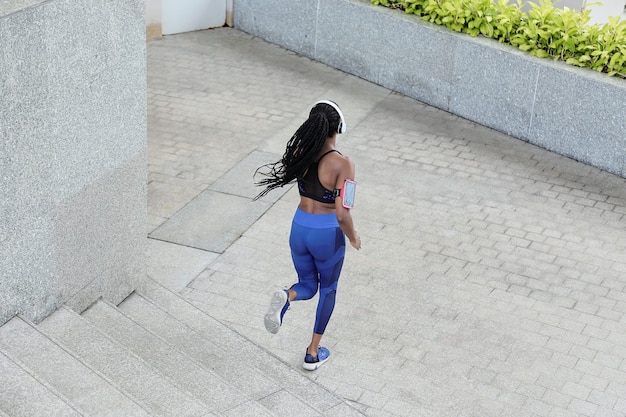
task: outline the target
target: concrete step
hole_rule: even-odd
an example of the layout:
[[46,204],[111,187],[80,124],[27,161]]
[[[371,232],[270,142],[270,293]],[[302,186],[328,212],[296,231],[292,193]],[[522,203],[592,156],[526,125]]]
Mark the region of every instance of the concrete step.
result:
[[150,279],[139,294],[143,297],[131,297],[120,304],[119,308],[140,325],[172,344],[199,363],[215,372],[231,384],[245,392],[276,415],[283,416],[335,415],[342,416],[358,416],[363,415],[339,398],[317,384],[306,376],[303,371],[297,370],[213,318],[185,300]]
[[64,306],[37,326],[17,317],[0,327],[0,417],[43,416],[169,416],[278,417],[362,416],[359,412],[311,380],[306,373],[285,363],[174,293],[150,279],[142,290],[131,295],[117,307],[101,300],[79,315]]
[[211,415],[208,406],[178,387],[140,358],[135,355],[118,342],[105,335],[86,319],[66,308],[62,307],[38,325],[38,329],[62,346],[75,357],[92,369],[103,375],[127,395],[132,398],[152,415],[156,416],[189,417]]
[[[0,350],[0,410],[7,415],[14,417],[48,416],[69,417],[78,417],[82,415],[74,409],[62,398],[40,382],[13,361]],[[15,318],[11,320],[21,320]]]
[[[232,352],[215,344],[224,338],[220,333],[212,333],[211,337],[206,337],[160,308],[143,297],[130,297],[119,305],[119,309],[145,328],[156,334],[185,353],[191,358],[217,374],[230,384],[242,392],[246,393],[253,399],[260,399],[277,392],[282,387],[274,381],[242,363]],[[209,318],[200,314],[198,320],[205,320]]]
[[[215,373],[181,351],[178,346],[174,346],[163,339],[160,333],[153,333],[145,327],[134,321],[117,308],[103,301],[99,301],[81,315],[86,318],[107,334],[161,373],[179,387],[185,390],[208,405],[210,410],[217,413],[221,413],[235,409],[249,402],[250,398],[245,393],[231,385]],[[139,295],[133,294],[122,304],[126,305],[135,304],[141,307],[142,303],[148,304]],[[266,410],[257,410],[263,415],[272,415]],[[158,320],[159,316],[148,316],[148,320]],[[210,354],[206,351],[204,355],[208,358]]]
[[74,408],[82,414],[92,416],[129,416],[146,417],[150,415],[136,403],[111,385],[105,378],[86,366],[73,356],[41,333],[31,324],[19,318],[14,318],[0,328],[0,348],[15,362],[27,369],[39,379],[69,400]]

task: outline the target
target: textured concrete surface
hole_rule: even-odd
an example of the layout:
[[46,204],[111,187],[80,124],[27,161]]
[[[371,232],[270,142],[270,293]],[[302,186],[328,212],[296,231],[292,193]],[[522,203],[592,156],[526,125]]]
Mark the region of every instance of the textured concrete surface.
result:
[[[334,314],[323,341],[332,351],[331,360],[315,373],[301,372],[369,416],[592,417],[626,414],[626,257],[626,183],[624,179],[510,137],[298,55],[234,29],[219,29],[163,38],[149,43],[149,233],[166,224],[204,192],[225,193],[216,183],[249,162],[250,155],[279,154],[313,102],[324,97],[338,100],[348,121],[349,132],[338,141],[339,149],[355,161],[359,188],[353,216],[364,243],[361,251],[348,250]],[[295,282],[287,241],[291,219],[299,198],[292,187],[284,195],[269,204],[268,209],[202,271],[190,267],[184,280],[191,283],[179,294],[250,341],[299,370],[313,324],[316,301],[293,303],[279,334],[270,336],[263,327],[263,315],[273,290]],[[267,408],[289,406],[289,397],[276,394],[264,399]],[[214,341],[230,352],[248,356],[234,339]],[[207,212],[189,223],[228,217],[226,213]],[[241,174],[242,188],[251,185],[251,175]],[[296,389],[286,376],[284,385]],[[344,415],[329,409],[328,416]]]
[[[4,325],[0,334],[0,349],[16,361],[29,369],[31,375],[36,375],[39,380],[52,381],[52,391],[60,395],[64,398],[72,398],[74,406],[92,416],[101,416],[110,415],[113,409],[126,416],[147,416],[149,415],[130,399],[117,390],[95,372],[87,368],[69,353],[39,332],[36,328],[18,319],[13,319]],[[7,403],[14,401],[15,396],[7,395]],[[7,412],[14,413],[15,410],[7,408]]]
[[238,196],[206,190],[151,234],[153,238],[218,253],[222,253],[270,207],[269,203],[261,202],[257,204],[252,203],[250,199],[246,199]]
[[146,165],[146,96],[145,25],[143,21],[143,1],[114,1],[95,5],[90,1],[3,1],[0,5],[0,199],[0,324],[19,312],[36,322],[64,303],[80,311],[101,296],[117,303],[129,294],[145,276]]
[[31,7],[38,4],[46,0],[0,0],[0,17],[9,15],[10,14],[18,12],[28,7]]
[[[77,417],[81,415],[64,402],[58,397],[33,377],[24,373],[22,369],[12,361],[4,355],[0,354],[0,374],[4,383],[0,387],[0,405],[4,410],[8,400],[20,397],[25,399],[19,404],[11,404],[11,415],[20,416],[51,415]],[[32,400],[37,397],[37,401]]]
[[204,415],[209,413],[208,407],[197,398],[192,397],[186,389],[178,385],[171,379],[165,379],[159,371],[152,364],[148,363],[137,356],[127,356],[125,347],[119,342],[109,338],[89,322],[77,314],[65,308],[61,308],[41,323],[39,328],[43,333],[61,343],[67,348],[86,365],[108,379],[116,382],[118,389],[122,390],[141,404],[141,406],[151,414],[165,416],[191,416]]
[[219,256],[215,253],[177,244],[154,239],[150,239],[148,243],[147,252],[147,272],[148,276],[172,291],[178,292],[187,286],[194,275],[200,273]]

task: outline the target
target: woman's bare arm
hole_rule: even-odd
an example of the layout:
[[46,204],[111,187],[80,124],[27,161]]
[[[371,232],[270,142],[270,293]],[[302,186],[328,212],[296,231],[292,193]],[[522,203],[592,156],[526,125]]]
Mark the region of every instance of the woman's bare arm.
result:
[[[335,200],[335,206],[337,219],[340,227],[354,248],[358,250],[361,248],[361,240],[354,226],[351,214],[349,209],[343,206],[341,197],[337,197]],[[342,160],[334,189],[340,189],[344,187],[344,183],[346,179],[355,180],[355,168],[354,163],[347,158],[342,158]]]

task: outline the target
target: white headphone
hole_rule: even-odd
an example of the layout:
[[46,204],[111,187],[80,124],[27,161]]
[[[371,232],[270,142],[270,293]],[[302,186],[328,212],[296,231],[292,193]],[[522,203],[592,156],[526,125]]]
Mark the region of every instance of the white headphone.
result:
[[345,121],[344,117],[340,109],[337,104],[329,100],[320,100],[320,101],[315,102],[314,107],[318,104],[325,104],[329,105],[335,109],[339,115],[340,119],[340,121],[337,129],[337,133],[341,134],[346,132],[347,130],[347,125]]

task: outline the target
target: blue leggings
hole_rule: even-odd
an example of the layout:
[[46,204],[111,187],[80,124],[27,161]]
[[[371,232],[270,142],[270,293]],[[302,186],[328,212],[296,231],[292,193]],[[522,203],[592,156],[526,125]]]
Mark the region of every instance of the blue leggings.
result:
[[338,224],[335,214],[311,214],[298,209],[293,219],[290,240],[292,259],[298,275],[298,282],[291,287],[297,295],[295,300],[307,300],[312,298],[319,290],[320,294],[317,309],[314,333],[323,334],[334,309],[337,286],[342,267],[345,254],[345,236]]

